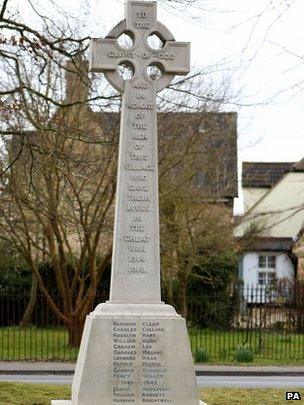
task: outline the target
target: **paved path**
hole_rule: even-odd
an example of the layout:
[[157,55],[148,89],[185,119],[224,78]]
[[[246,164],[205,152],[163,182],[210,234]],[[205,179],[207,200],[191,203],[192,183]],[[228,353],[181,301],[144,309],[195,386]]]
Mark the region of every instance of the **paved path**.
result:
[[6,361],[2,361],[0,364],[0,374],[52,374],[50,373],[63,375],[64,374],[73,374],[75,369],[75,363],[63,362],[49,362],[15,361],[10,362]]
[[8,374],[10,375],[0,374],[0,382],[17,382],[28,383],[41,384],[64,385],[68,385],[72,383],[73,375],[56,375],[52,374],[46,375],[36,374],[38,375],[32,374],[28,375],[22,374]]
[[[304,377],[295,376],[291,377],[272,377],[268,376],[264,377],[258,376],[197,376],[198,388],[215,387],[224,387],[247,388],[267,388],[271,387],[276,388],[286,388],[295,387],[304,388]],[[15,375],[10,374],[8,375],[2,374],[0,377],[0,381],[12,382],[37,383],[63,385],[72,384],[72,375],[56,375],[52,374],[48,375],[34,374],[27,375],[23,374]]]
[[214,376],[218,375],[227,376],[304,376],[304,366],[251,366],[211,365],[195,365],[195,370],[197,375]]

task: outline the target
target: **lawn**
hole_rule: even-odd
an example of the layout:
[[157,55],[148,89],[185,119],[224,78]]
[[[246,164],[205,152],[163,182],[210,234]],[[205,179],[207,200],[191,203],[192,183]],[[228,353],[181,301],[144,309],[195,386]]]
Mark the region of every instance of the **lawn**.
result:
[[[32,384],[10,383],[0,383],[0,405],[50,405],[50,399],[69,399],[71,387],[69,386],[36,385]],[[201,393],[201,398],[209,405],[226,405],[235,404],[258,405],[265,404],[269,405],[278,404],[285,404],[285,389],[230,389],[219,388],[215,389],[204,389]],[[295,388],[293,391],[297,391]]]
[[70,399],[70,395],[71,387],[69,386],[49,385],[37,384],[7,383],[0,383],[0,405],[43,405],[50,405],[51,399]]
[[208,363],[229,363],[233,362],[236,348],[246,343],[254,351],[254,364],[304,364],[304,334],[287,334],[280,332],[263,332],[260,334],[256,331],[252,331],[246,339],[246,331],[224,331],[209,329],[197,329],[193,328],[189,330],[190,343],[193,355],[195,355],[197,349],[201,348],[205,349],[209,356]]
[[37,328],[32,326],[24,328],[17,327],[5,328],[0,328],[0,360],[60,360],[64,361],[66,360],[75,361],[77,358],[78,349],[72,348],[68,345],[68,331],[64,328]]
[[[265,404],[270,405],[286,404],[285,393],[287,390],[294,391],[299,391],[299,389],[276,389],[272,388],[264,389],[250,389],[216,388],[211,388],[205,389],[201,392],[201,398],[209,405],[231,405],[229,404],[238,405],[261,405]],[[303,393],[302,398],[304,397],[304,390],[301,392]]]
[[[0,360],[51,360],[76,361],[78,349],[68,347],[68,334],[65,328],[37,328],[33,326],[25,328],[14,327],[6,328],[0,328]],[[253,350],[255,359],[253,364],[260,365],[274,364],[294,364],[299,365],[304,364],[304,334],[286,334],[277,332],[265,333],[259,336],[258,332],[251,332],[248,343]],[[233,363],[235,351],[238,345],[242,345],[246,339],[246,331],[240,331],[228,332],[209,329],[197,329],[191,328],[189,331],[191,346],[194,357],[197,349],[204,348],[208,354],[208,363],[225,364]]]

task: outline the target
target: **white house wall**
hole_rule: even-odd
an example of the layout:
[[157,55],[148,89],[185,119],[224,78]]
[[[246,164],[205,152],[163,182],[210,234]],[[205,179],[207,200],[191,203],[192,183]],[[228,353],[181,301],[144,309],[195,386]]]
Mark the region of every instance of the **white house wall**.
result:
[[269,188],[253,188],[245,187],[247,188],[243,188],[244,209],[244,213],[245,213],[257,203],[269,190]]
[[245,216],[241,224],[235,229],[235,236],[242,237],[250,227],[250,225],[255,224],[259,226],[262,231],[260,237],[289,237],[295,239],[304,224],[304,211],[303,207],[304,201],[304,172],[289,172],[267,193],[261,199]]
[[[258,287],[258,281],[259,259],[259,252],[248,252],[243,255],[242,261],[242,268],[241,270],[242,274],[242,278],[244,282],[245,287],[249,286],[253,286],[254,288]],[[269,255],[276,254],[276,275],[277,279],[282,279],[286,278],[292,281],[294,277],[294,267],[292,261],[286,253],[269,253]],[[266,252],[262,252],[263,255],[267,254]]]

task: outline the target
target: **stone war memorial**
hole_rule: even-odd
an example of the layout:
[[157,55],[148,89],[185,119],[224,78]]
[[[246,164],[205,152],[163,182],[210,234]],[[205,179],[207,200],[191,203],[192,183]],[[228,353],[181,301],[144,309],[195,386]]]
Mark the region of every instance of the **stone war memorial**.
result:
[[[185,75],[189,72],[190,60],[190,43],[176,41],[168,29],[157,20],[157,3],[148,1],[128,1],[126,5],[126,19],[120,22],[105,39],[93,39],[91,45],[91,71],[103,72],[112,86],[122,94],[122,103],[113,249],[110,300],[97,306],[93,312],[87,316],[72,387],[72,401],[53,400],[51,405],[68,404],[79,405],[148,404],[199,405],[199,398],[185,320],[176,313],[173,307],[161,302],[160,281],[157,131],[156,94],[169,85],[175,75]],[[125,81],[118,73],[119,66],[126,66],[132,71],[132,77]],[[132,47],[123,48],[117,40],[123,34],[127,34],[132,40]],[[151,49],[148,37],[155,35],[163,42],[160,49]],[[148,75],[152,66],[162,71],[158,81]]]

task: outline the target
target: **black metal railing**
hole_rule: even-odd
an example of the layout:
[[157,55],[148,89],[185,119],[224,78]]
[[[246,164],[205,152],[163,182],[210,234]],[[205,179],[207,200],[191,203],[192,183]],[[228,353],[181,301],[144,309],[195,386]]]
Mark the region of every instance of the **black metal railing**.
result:
[[[225,363],[234,361],[235,359],[247,361],[250,354],[261,363],[270,361],[287,362],[293,362],[304,361],[304,291],[303,287],[291,285],[282,287],[238,287],[224,293],[212,292],[189,297],[187,306],[181,315],[186,316],[190,342],[194,360],[198,362],[206,362]],[[70,345],[69,330],[50,308],[43,294],[37,294],[36,303],[29,322],[23,326],[22,321],[24,313],[28,303],[28,291],[0,291],[0,360],[45,360],[76,361],[78,348]],[[53,294],[52,298],[59,308],[62,302],[62,297]],[[92,308],[99,302],[104,302],[107,298],[103,296],[97,296]]]

